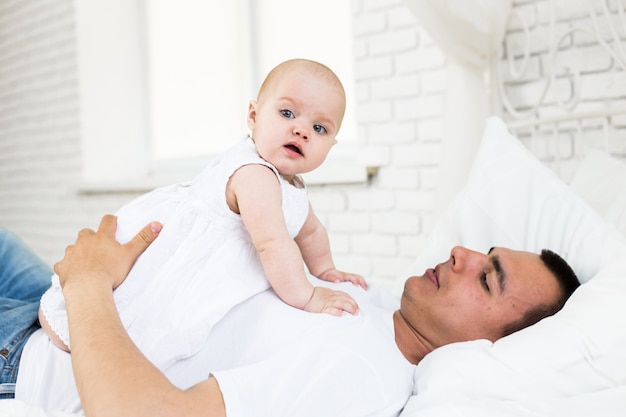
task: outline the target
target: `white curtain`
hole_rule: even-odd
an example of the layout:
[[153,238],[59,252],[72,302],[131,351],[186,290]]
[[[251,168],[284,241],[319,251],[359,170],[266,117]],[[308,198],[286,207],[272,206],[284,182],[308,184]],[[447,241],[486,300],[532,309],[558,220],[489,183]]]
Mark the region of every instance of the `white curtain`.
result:
[[444,118],[445,127],[442,148],[443,154],[440,169],[440,179],[437,200],[437,207],[445,208],[464,184],[483,130],[486,118],[491,114],[488,83],[486,82],[492,59],[497,51],[504,35],[506,24],[511,7],[511,0],[404,0],[420,24],[449,58],[446,106]]

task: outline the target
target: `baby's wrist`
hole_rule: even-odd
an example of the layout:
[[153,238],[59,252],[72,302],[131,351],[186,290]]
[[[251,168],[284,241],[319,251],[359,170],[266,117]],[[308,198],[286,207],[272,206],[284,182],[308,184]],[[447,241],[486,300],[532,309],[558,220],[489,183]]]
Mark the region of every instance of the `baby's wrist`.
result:
[[324,280],[327,276],[327,275],[337,271],[334,267],[332,267],[322,271],[321,273],[317,275],[317,277]]
[[300,309],[304,311],[311,312],[311,311],[309,308],[311,305],[315,295],[317,287],[312,287],[311,289],[311,293],[307,301]]

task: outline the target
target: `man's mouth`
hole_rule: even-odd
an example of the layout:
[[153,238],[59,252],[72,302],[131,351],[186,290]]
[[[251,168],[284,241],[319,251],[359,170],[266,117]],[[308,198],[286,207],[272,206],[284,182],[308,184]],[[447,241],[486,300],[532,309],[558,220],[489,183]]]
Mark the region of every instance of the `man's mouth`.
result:
[[298,145],[294,143],[290,143],[284,146],[286,148],[292,152],[296,153],[303,156],[303,152],[302,151]]
[[437,267],[428,269],[425,273],[426,277],[430,280],[435,284],[438,289],[440,287],[439,283],[438,270],[437,272],[438,265]]

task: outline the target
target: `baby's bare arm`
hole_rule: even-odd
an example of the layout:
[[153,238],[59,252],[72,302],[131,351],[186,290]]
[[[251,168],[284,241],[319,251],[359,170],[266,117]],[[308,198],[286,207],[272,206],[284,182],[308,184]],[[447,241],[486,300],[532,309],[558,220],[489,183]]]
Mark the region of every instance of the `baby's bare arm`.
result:
[[[289,235],[282,210],[282,195],[279,183],[274,173],[263,165],[248,165],[237,170],[228,183],[227,196],[229,207],[235,212],[240,214],[258,252],[267,278],[278,296],[289,305],[312,312],[335,314],[335,310],[344,309],[353,314],[357,312],[356,303],[346,294],[332,297],[328,295],[331,290],[317,291],[306,277],[303,256],[298,245]],[[330,305],[334,310],[328,311]]]
[[230,180],[227,187],[227,199],[231,210],[240,214],[245,225],[260,256],[264,271],[271,285],[281,299],[287,303],[302,310],[312,297],[313,287],[306,278],[302,256],[294,240],[289,236],[282,211],[282,195],[279,182],[274,173],[268,168],[262,165],[247,165],[237,170]]
[[314,275],[323,280],[331,282],[342,282],[349,281],[356,285],[360,286],[364,289],[368,289],[365,279],[361,276],[357,274],[347,273],[336,269],[331,254],[329,239],[325,228],[314,213],[312,207],[309,207],[309,214],[305,223],[301,231],[295,239],[299,247],[305,262],[310,272]]

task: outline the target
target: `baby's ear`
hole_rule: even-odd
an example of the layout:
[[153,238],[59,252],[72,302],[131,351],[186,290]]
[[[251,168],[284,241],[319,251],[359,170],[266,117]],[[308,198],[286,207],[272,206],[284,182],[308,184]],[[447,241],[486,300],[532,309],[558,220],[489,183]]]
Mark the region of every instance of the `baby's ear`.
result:
[[256,119],[256,113],[257,101],[255,100],[251,100],[249,104],[247,120],[248,129],[253,130],[255,125]]

